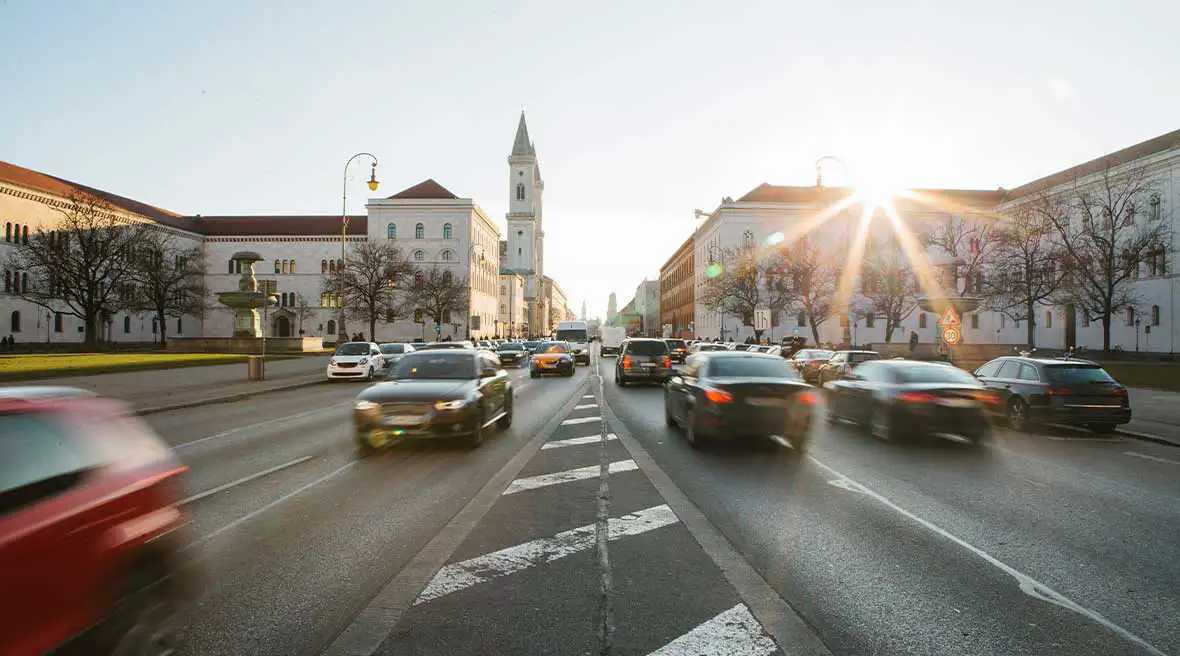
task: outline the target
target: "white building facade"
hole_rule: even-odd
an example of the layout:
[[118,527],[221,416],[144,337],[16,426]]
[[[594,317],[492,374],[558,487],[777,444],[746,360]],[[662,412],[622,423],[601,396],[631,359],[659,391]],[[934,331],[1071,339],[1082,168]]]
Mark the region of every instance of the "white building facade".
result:
[[521,337],[528,335],[528,303],[525,296],[525,279],[521,274],[513,273],[501,273],[500,278],[500,300],[498,333],[500,337]]

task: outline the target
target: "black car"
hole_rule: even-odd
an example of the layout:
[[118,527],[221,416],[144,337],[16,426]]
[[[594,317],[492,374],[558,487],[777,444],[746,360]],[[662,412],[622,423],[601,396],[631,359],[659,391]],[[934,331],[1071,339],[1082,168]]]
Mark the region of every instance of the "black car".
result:
[[495,351],[501,362],[504,366],[515,365],[521,368],[529,358],[529,353],[520,342],[506,342],[499,345]]
[[854,367],[864,362],[880,359],[879,353],[873,351],[851,350],[833,352],[831,357],[817,367],[814,374],[815,384],[822,387],[826,382],[837,380],[842,378],[852,371]]
[[360,454],[365,455],[404,438],[464,438],[472,448],[483,443],[486,430],[493,422],[504,428],[511,424],[513,392],[509,378],[494,354],[470,349],[438,349],[406,354],[396,363],[385,381],[369,387],[358,396],[354,406],[355,438]]
[[1132,416],[1127,389],[1112,378],[1101,366],[1085,360],[1012,357],[1002,357],[984,364],[975,371],[976,378],[998,397],[997,412],[1003,414],[1012,430],[1023,430],[1033,423],[1057,423],[1084,427],[1098,434],[1110,434],[1119,425],[1129,422]]
[[662,383],[669,378],[672,371],[670,350],[664,340],[651,338],[633,338],[625,340],[622,344],[616,361],[615,380],[621,388],[634,381]]
[[527,340],[521,344],[526,351],[530,354],[535,354],[537,350],[541,345],[544,342],[540,340]]
[[910,436],[937,435],[978,443],[989,433],[985,408],[997,401],[972,375],[948,364],[907,360],[873,360],[862,363],[836,381],[826,384],[828,420],[849,420],[868,427],[873,436],[883,440],[899,440]]
[[682,363],[686,360],[688,352],[688,345],[683,339],[664,339],[665,343],[668,345],[671,357],[673,361]]
[[690,357],[682,373],[672,376],[665,387],[665,414],[668,425],[682,427],[686,440],[695,448],[707,440],[748,437],[768,437],[774,442],[800,450],[805,449],[814,407],[818,400],[815,391],[802,380],[798,373],[780,357],[766,354],[729,351],[697,354]]

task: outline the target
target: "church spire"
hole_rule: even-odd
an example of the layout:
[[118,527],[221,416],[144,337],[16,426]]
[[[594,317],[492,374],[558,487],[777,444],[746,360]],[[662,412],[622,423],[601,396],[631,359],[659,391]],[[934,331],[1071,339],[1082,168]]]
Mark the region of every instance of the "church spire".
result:
[[516,156],[535,156],[531,141],[529,137],[524,111],[522,110],[512,150],[511,155]]

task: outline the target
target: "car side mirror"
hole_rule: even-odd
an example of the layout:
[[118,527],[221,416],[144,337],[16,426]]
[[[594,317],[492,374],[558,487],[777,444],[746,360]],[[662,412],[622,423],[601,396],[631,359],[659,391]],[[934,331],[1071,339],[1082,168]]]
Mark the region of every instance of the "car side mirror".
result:
[[483,369],[480,374],[480,378],[492,378],[498,375],[497,370],[493,369]]

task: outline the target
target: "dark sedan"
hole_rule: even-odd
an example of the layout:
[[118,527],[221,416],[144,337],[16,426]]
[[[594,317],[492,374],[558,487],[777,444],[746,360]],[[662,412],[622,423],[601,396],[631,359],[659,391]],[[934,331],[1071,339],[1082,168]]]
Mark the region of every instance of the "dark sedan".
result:
[[867,427],[873,436],[886,441],[916,436],[931,435],[978,443],[989,434],[985,408],[996,402],[996,397],[990,393],[971,375],[948,364],[902,360],[875,360],[862,363],[840,379],[826,384],[828,417],[830,421],[849,420]]
[[975,371],[975,376],[999,398],[995,410],[1004,415],[1012,430],[1024,430],[1029,424],[1042,422],[1082,426],[1098,434],[1112,433],[1118,425],[1129,422],[1132,416],[1127,389],[1118,383],[1099,365],[1085,360],[1012,357],[1003,357],[988,362]]
[[671,378],[665,388],[665,414],[668,425],[682,427],[686,440],[695,448],[707,440],[740,438],[750,436],[768,438],[774,442],[801,451],[805,449],[814,408],[818,400],[817,395],[781,357],[764,354],[728,351],[697,354],[690,357],[682,373]]
[[528,340],[521,343],[522,347],[531,355],[536,353],[537,350],[544,342],[540,340]]
[[371,386],[357,397],[354,414],[356,443],[361,454],[365,455],[404,438],[439,438],[462,437],[473,448],[484,442],[485,430],[494,423],[504,428],[511,424],[513,395],[510,380],[494,354],[471,349],[441,349],[415,352],[405,355],[395,364],[386,381]]
[[519,367],[523,367],[525,362],[529,359],[529,353],[525,349],[521,343],[513,342],[506,342],[499,345],[496,349],[496,354],[503,365],[507,366],[511,365]]
[[683,339],[665,339],[665,343],[668,345],[670,356],[675,362],[684,363],[687,357],[688,345]]

